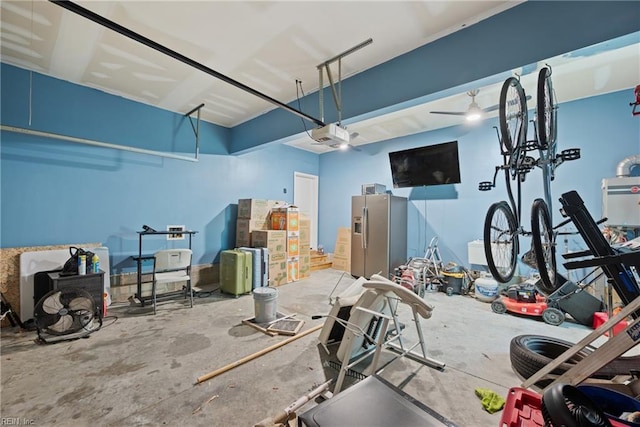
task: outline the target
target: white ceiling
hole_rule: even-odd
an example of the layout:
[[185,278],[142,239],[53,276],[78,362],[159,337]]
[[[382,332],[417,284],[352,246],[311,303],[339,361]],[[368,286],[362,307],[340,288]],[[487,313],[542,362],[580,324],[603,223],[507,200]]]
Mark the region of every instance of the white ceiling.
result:
[[[520,3],[515,1],[159,1],[77,1],[80,5],[185,56],[281,102],[288,103],[296,99],[296,79],[300,79],[306,94],[318,90],[318,65],[369,38],[374,42],[342,59],[342,78],[363,71]],[[0,5],[1,28],[0,53],[3,62],[90,87],[179,113],[186,113],[202,103],[201,119],[223,126],[233,127],[277,107],[268,102],[64,9],[48,1],[1,1]],[[624,49],[584,58],[572,58],[568,55],[548,60],[554,68],[554,84],[560,102],[631,87],[638,84],[639,55],[638,44]],[[461,117],[428,114],[430,110],[466,110],[471,99],[464,92],[474,87],[468,86],[419,106],[359,122],[348,123],[349,129],[360,134],[351,144],[358,145],[462,123]],[[481,87],[476,100],[483,108],[497,103],[500,84]],[[290,145],[320,153],[333,149],[316,145],[304,134],[285,141]],[[536,86],[527,80],[530,76],[523,76],[525,90]]]

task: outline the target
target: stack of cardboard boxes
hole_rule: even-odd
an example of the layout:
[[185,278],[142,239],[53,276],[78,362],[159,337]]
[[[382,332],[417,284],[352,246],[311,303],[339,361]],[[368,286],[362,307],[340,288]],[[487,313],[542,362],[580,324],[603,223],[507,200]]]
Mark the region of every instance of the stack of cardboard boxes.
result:
[[268,249],[269,255],[269,280],[270,286],[277,286],[296,281],[310,275],[310,223],[308,218],[301,214],[296,206],[279,206],[282,202],[254,199],[241,199],[239,202],[236,238],[236,246],[264,247]]
[[272,209],[271,216],[271,230],[280,230],[285,233],[286,245],[286,263],[287,279],[286,283],[297,281],[299,274],[299,208],[292,206]]
[[269,257],[269,286],[279,286],[288,283],[287,272],[287,240],[286,231],[276,230],[254,230],[252,234],[253,247],[262,247],[268,249]]
[[240,199],[238,202],[238,213],[236,227],[236,247],[252,247],[252,232],[255,230],[270,230],[270,225],[271,209],[277,206],[286,204],[282,201],[254,199]]
[[300,213],[299,224],[299,278],[301,279],[310,276],[311,272],[310,263],[311,265],[310,236],[311,231],[310,228],[310,219],[302,213]]

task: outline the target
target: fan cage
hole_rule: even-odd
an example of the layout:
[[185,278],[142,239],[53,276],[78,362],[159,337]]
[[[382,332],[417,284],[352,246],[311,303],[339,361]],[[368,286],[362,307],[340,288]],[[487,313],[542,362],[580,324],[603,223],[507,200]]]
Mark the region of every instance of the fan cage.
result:
[[35,307],[34,314],[34,319],[39,332],[43,332],[52,335],[66,335],[76,333],[84,330],[89,332],[92,331],[93,323],[96,316],[100,314],[96,312],[96,306],[92,296],[86,291],[82,289],[72,288],[64,288],[51,291],[44,295]]

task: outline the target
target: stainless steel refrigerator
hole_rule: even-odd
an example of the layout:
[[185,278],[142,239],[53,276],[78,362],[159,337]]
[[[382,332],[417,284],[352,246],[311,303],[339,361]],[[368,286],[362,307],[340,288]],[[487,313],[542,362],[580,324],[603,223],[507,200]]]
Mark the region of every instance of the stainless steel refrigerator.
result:
[[406,263],[407,243],[407,198],[387,194],[352,196],[351,245],[351,274],[358,277],[363,276],[367,278],[376,273],[388,278],[395,267]]

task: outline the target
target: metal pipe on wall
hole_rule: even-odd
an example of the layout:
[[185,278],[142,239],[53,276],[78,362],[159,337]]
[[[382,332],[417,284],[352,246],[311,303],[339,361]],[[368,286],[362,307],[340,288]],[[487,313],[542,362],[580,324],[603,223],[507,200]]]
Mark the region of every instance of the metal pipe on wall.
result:
[[616,172],[616,177],[626,177],[630,176],[632,167],[640,165],[640,155],[633,155],[625,158],[617,165]]
[[0,125],[0,130],[30,135],[62,140],[70,142],[78,143],[106,148],[132,152],[174,159],[194,162],[198,162],[197,158],[188,157],[164,152],[144,149],[108,143],[87,139],[46,132],[44,132],[12,126]]

